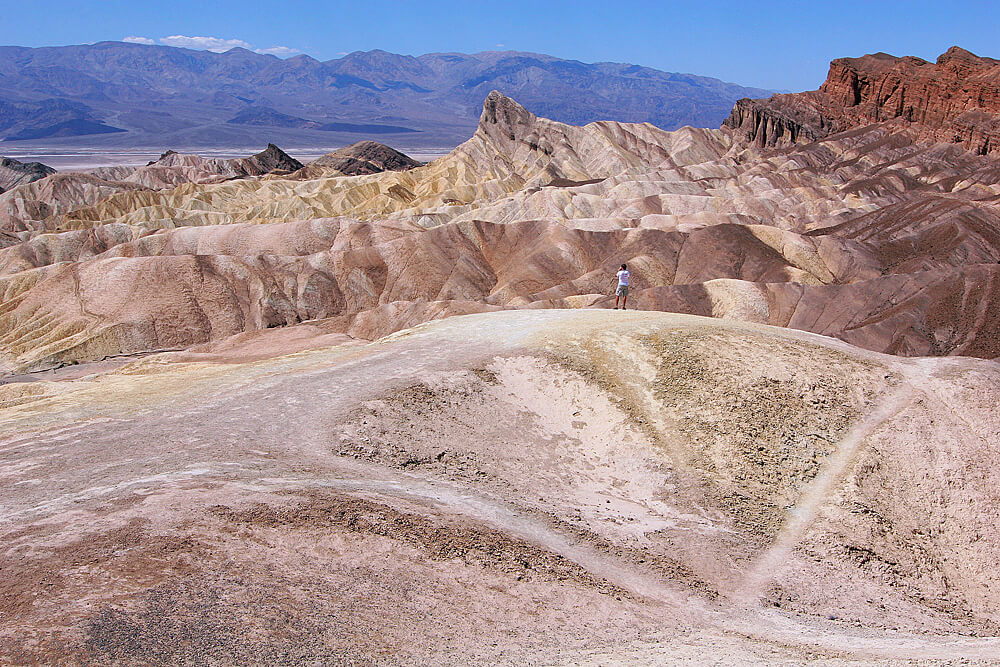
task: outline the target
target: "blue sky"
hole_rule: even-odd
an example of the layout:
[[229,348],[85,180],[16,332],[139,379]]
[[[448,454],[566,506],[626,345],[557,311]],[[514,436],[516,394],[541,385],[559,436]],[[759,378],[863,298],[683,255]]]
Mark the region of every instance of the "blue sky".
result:
[[[303,52],[325,61],[355,50],[381,49],[411,55],[439,51],[523,50],[589,62],[608,61],[636,63],[668,71],[701,74],[747,85],[796,91],[816,88],[824,80],[830,59],[881,51],[899,55],[914,55],[932,60],[955,43],[982,56],[1000,57],[1000,2],[855,2],[723,2],[533,1],[401,2],[382,0],[355,0],[350,2],[190,0],[156,1],[0,0],[0,44],[31,46],[76,44],[133,37],[158,43],[224,48],[231,43],[285,55]],[[190,38],[215,38],[216,42]]]

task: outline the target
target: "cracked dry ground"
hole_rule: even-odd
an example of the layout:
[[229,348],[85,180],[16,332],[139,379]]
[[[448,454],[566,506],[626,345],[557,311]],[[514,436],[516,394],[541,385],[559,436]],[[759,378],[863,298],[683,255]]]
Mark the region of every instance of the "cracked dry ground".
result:
[[325,345],[270,357],[236,345],[212,362],[167,353],[73,379],[2,385],[0,479],[4,500],[0,517],[0,662],[16,664],[469,664],[635,663],[802,664],[990,662],[1000,656],[996,635],[1000,594],[994,574],[1000,543],[989,509],[996,507],[999,373],[994,362],[968,359],[906,359],[882,355],[808,333],[663,313],[552,310],[501,312],[450,318],[395,334],[374,344]]

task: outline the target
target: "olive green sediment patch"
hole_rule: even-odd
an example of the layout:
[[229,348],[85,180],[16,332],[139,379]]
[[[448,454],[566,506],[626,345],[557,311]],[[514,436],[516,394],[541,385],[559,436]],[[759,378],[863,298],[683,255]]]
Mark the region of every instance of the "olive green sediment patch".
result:
[[[665,456],[677,468],[695,476],[705,498],[728,513],[740,527],[764,538],[774,537],[783,522],[787,508],[795,504],[804,484],[813,478],[855,420],[862,416],[885,389],[899,381],[883,366],[818,345],[719,329],[707,332],[678,329],[647,334],[628,340],[613,335],[594,337],[553,353],[552,358],[566,369],[573,370],[614,397],[620,408],[662,448]],[[636,353],[656,368],[651,388],[632,375]]]

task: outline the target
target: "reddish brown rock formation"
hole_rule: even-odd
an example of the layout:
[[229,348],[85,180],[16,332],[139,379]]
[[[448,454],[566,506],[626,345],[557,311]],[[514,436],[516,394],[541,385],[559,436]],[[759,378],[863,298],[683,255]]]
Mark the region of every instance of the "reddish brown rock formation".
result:
[[885,121],[896,121],[911,127],[918,137],[958,144],[976,153],[985,154],[1000,151],[1000,61],[977,56],[958,47],[952,47],[933,63],[914,57],[897,58],[884,53],[832,60],[827,79],[817,92],[776,95],[766,100],[740,100],[724,125],[737,130],[745,138],[762,147],[814,141],[830,134]]

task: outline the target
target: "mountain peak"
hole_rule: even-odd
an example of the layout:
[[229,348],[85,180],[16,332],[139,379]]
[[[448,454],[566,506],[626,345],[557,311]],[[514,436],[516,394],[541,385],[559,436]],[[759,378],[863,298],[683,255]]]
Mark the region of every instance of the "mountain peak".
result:
[[35,181],[55,173],[55,169],[38,162],[30,162],[24,163],[12,158],[0,157],[0,193],[18,185]]
[[959,60],[967,62],[981,62],[988,59],[983,59],[969,51],[958,46],[952,46],[944,53],[938,57],[936,64],[941,65],[954,60]]
[[250,157],[250,159],[256,162],[263,170],[268,172],[277,170],[294,171],[303,167],[304,165],[290,156],[273,143],[268,143],[265,150]]
[[484,102],[483,109],[479,124],[481,129],[485,126],[500,126],[506,128],[528,123],[535,120],[535,116],[523,106],[511,98],[496,90],[489,93]]

